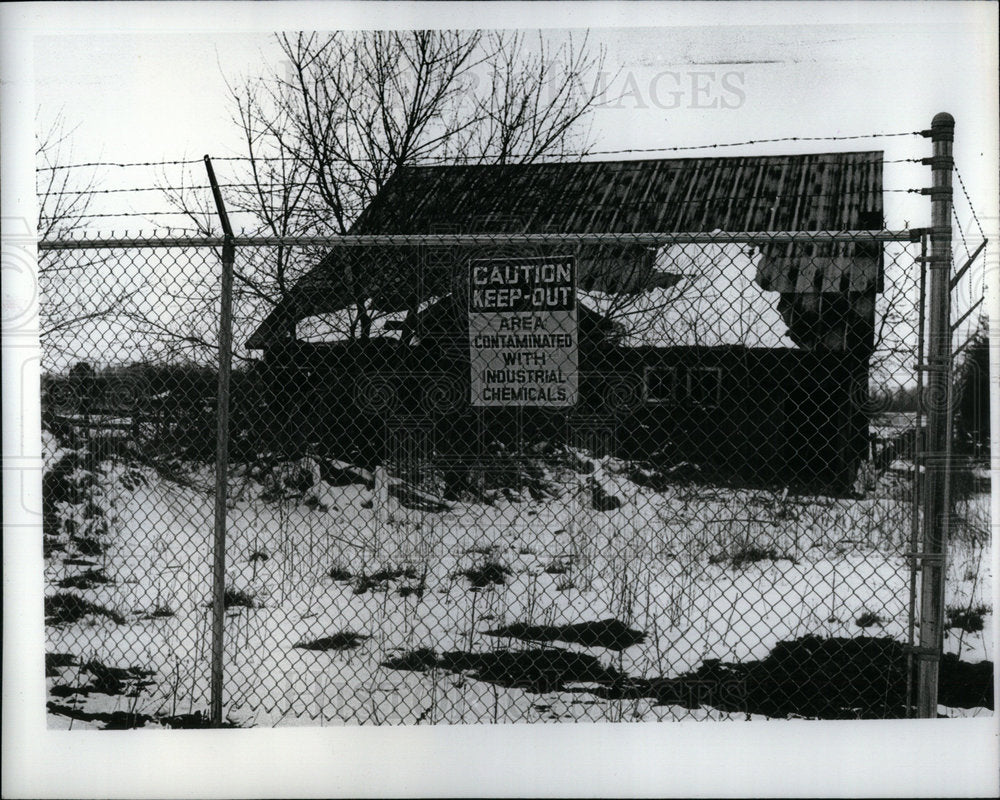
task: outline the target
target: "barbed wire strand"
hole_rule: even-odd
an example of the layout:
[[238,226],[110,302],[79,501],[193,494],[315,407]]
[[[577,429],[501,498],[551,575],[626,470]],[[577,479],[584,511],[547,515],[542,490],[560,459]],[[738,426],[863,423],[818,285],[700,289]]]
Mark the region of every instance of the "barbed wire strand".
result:
[[[779,195],[730,196],[705,198],[689,198],[682,200],[671,201],[671,205],[679,206],[684,205],[734,203],[764,200],[775,202],[786,200],[799,200],[799,195],[786,194]],[[130,217],[186,215],[189,211],[179,209],[171,211],[129,211],[73,215],[73,219],[78,220],[117,217]],[[588,204],[588,209],[609,209],[624,210],[641,207],[643,201],[637,201],[632,203],[620,202]],[[882,189],[883,193],[896,193],[921,194],[921,189]],[[842,193],[819,193],[807,195],[809,199],[832,197],[841,197]],[[232,209],[232,213],[254,213],[250,210]],[[506,215],[497,215],[496,219],[500,220]],[[198,213],[210,213],[210,210],[202,210]]]
[[[45,192],[44,196],[50,197],[65,196],[92,196],[116,194],[166,191],[207,190],[213,188],[208,184],[195,184],[184,186],[172,185],[148,187],[133,187],[110,189],[93,189],[65,190],[53,192]],[[239,189],[256,190],[267,187],[278,187],[285,189],[314,186],[314,182],[306,181],[280,181],[262,182],[245,181],[219,184],[222,189]],[[866,164],[920,163],[921,158],[902,158],[898,159],[881,159],[862,162],[855,162],[855,165]],[[770,161],[768,166],[779,166],[792,164],[801,162],[788,160],[779,162]],[[889,189],[885,191],[901,191]]]
[[[903,132],[876,133],[834,136],[797,136],[756,139],[734,142],[697,145],[648,148],[629,148],[555,154],[551,157],[588,157],[598,155],[619,155],[635,153],[660,152],[673,152],[734,147],[761,144],[806,141],[839,141],[910,136],[920,136],[922,131],[907,131]],[[108,167],[121,168],[159,166],[188,165],[202,163],[202,158],[133,162],[84,162],[76,164],[41,167],[36,171],[50,171],[89,167]],[[497,158],[495,154],[481,154],[472,156],[451,156],[427,157],[428,161],[484,160]],[[225,162],[234,161],[294,160],[284,157],[270,157],[226,156],[224,157],[211,157],[213,161]],[[369,158],[357,158],[355,159],[329,159],[335,161],[377,161]]]
[[965,183],[956,164],[954,169],[961,188],[977,226],[981,237],[986,240],[985,233],[965,185]]
[[955,225],[959,233],[967,258],[971,257],[971,251],[967,242],[963,227],[958,217],[958,214],[953,204],[952,206],[952,215]]

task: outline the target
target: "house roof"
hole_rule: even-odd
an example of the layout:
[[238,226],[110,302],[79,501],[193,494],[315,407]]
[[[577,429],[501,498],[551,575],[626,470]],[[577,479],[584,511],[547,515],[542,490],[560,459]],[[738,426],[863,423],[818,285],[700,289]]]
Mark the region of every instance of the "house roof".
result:
[[[801,155],[486,165],[411,166],[398,169],[352,227],[352,234],[517,233],[616,233],[872,229],[882,227],[882,151]],[[414,301],[448,292],[452,278],[449,268],[426,270],[426,253],[414,247],[356,247],[335,249],[301,279],[246,344],[256,350],[299,318],[344,309],[359,295],[373,298],[376,308],[395,311]],[[580,288],[614,292],[669,286],[676,276],[655,269],[655,251],[636,245],[598,246],[577,251]],[[788,245],[771,254],[793,272],[796,250]],[[783,290],[780,275],[769,274],[770,288]],[[849,245],[829,255],[852,259]],[[879,270],[863,270],[868,277]]]
[[881,227],[882,151],[805,155],[489,165],[418,166],[400,168],[360,216],[352,233],[426,234],[446,230],[463,233],[514,232],[622,232],[675,232],[849,229],[873,227],[864,221],[874,213],[880,216],[874,227]]

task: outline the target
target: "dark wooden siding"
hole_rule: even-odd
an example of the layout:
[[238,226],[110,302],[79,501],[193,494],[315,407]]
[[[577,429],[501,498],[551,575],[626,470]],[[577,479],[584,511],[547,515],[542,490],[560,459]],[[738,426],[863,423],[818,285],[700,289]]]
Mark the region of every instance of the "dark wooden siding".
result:
[[[666,464],[697,463],[703,475],[761,483],[805,484],[844,490],[853,478],[867,439],[867,419],[851,412],[850,387],[853,366],[841,354],[737,347],[617,348],[594,342],[581,344],[580,403],[572,410],[492,408],[474,409],[469,404],[468,356],[431,361],[425,348],[403,348],[389,339],[333,345],[293,345],[294,352],[272,353],[271,429],[279,449],[318,446],[332,456],[377,462],[386,455],[386,433],[393,424],[427,428],[439,454],[462,458],[480,457],[496,446],[516,450],[525,441],[569,442],[578,423],[612,430],[614,453],[627,458],[651,459]],[[652,403],[642,394],[647,370],[670,370],[676,377],[676,391],[668,402]],[[452,393],[443,406],[430,390],[443,385]],[[717,382],[707,381],[699,394],[697,376],[712,375]],[[378,387],[388,390],[389,404],[379,404]]]

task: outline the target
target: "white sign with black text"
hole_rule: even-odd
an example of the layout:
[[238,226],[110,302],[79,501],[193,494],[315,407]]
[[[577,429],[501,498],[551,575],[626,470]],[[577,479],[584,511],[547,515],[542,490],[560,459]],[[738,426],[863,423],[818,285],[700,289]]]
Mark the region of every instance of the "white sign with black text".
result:
[[470,287],[469,324],[472,406],[571,406],[576,403],[578,392],[578,326],[576,292],[576,264],[574,256],[475,259],[470,262]]

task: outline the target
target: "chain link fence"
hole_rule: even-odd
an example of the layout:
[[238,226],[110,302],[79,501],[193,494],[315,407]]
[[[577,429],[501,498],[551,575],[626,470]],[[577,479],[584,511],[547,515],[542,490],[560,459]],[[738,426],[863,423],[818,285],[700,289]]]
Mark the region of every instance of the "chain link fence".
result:
[[[835,240],[740,242],[726,236],[520,244],[496,236],[489,244],[326,246],[326,265],[379,279],[365,297],[399,285],[403,266],[417,264],[419,290],[359,310],[339,275],[307,285],[315,307],[295,299],[251,330],[264,291],[248,277],[265,270],[275,248],[248,243],[237,250],[236,342],[259,346],[262,359],[238,359],[232,384],[225,601],[224,705],[233,724],[483,722],[788,717],[896,717],[908,714],[911,554],[916,550],[921,411],[894,408],[919,356],[919,245],[867,232]],[[77,358],[44,386],[46,601],[50,712],[109,725],[194,724],[206,705],[209,683],[213,536],[218,254],[210,247],[53,250],[74,276],[81,262],[105,265],[113,315],[78,313],[71,350],[51,339],[52,352]],[[884,254],[883,287],[824,317],[757,285],[784,251],[810,248],[817,275],[837,262],[829,251],[873,245]],[[624,252],[652,289],[614,293],[591,288]],[[49,287],[50,308],[104,299],[59,280]],[[791,337],[840,338],[845,350],[801,349]],[[969,544],[983,564],[986,540]],[[293,259],[310,264],[311,245]]]
[[[916,662],[929,654],[916,645],[928,470],[926,415],[959,406],[940,382],[927,392],[928,240],[921,232],[872,230],[835,233],[549,234],[446,234],[233,241],[233,373],[227,401],[229,421],[222,615],[213,614],[213,548],[218,540],[216,446],[222,239],[47,243],[41,252],[46,656],[50,720],[103,727],[208,725],[215,617],[225,725],[407,724],[713,719],[906,717],[915,714]],[[992,707],[992,664],[962,661],[969,644],[989,653],[981,618],[990,611],[985,487],[973,459],[952,486],[945,626],[958,656],[939,660],[938,698],[947,709]]]

